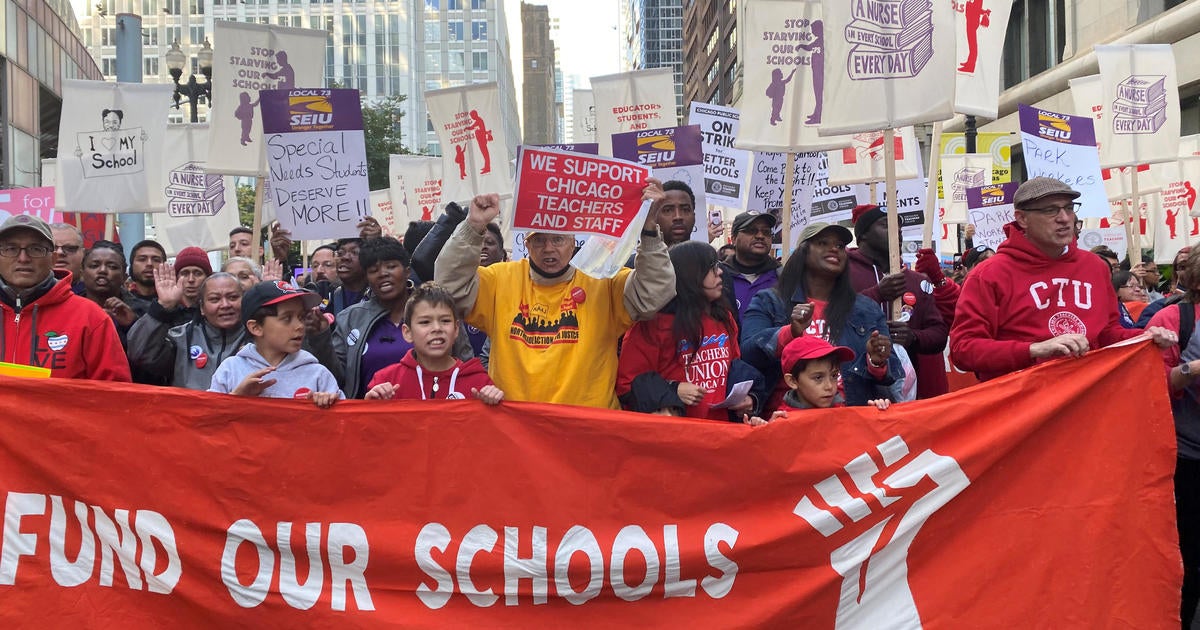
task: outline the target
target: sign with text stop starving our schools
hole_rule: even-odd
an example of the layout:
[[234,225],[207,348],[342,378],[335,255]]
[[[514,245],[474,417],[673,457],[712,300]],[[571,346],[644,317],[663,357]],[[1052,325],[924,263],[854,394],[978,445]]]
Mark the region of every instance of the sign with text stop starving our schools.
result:
[[642,205],[642,191],[649,176],[649,169],[627,161],[523,146],[519,149],[513,229],[578,234],[595,234],[620,238],[632,224]]
[[1059,180],[1082,194],[1078,200],[1082,205],[1079,212],[1080,218],[1104,218],[1109,215],[1108,201],[1102,180],[1093,122],[1090,118],[1057,113],[1020,104],[1019,109],[1020,128],[1028,179],[1045,175]]
[[293,240],[305,240],[352,237],[358,234],[357,223],[370,215],[368,180],[361,109],[358,90],[348,89],[312,89],[308,90],[267,90],[260,92],[269,173],[271,201],[276,207],[277,218],[283,227],[291,231]]

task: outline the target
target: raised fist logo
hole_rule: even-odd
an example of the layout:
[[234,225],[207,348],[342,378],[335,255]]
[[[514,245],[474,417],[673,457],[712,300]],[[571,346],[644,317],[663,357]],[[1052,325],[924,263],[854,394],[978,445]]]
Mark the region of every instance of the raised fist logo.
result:
[[926,450],[912,457],[904,440],[897,436],[878,445],[877,450],[857,456],[843,468],[855,487],[849,488],[835,475],[819,482],[796,505],[794,512],[825,537],[840,543],[831,553],[830,560],[833,570],[843,577],[835,625],[838,630],[861,629],[915,629],[923,627],[908,582],[907,556],[910,545],[927,519],[969,485],[970,481],[955,459]]

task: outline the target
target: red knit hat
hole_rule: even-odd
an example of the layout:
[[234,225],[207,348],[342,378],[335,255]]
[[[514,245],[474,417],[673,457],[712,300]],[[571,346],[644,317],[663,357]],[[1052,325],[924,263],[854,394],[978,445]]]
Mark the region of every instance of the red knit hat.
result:
[[861,205],[857,205],[852,211],[851,220],[852,224],[857,224],[859,220],[863,215],[865,213],[871,210],[878,210],[879,206],[875,204],[863,204]]
[[212,274],[212,268],[207,254],[203,249],[193,246],[184,248],[176,256],[174,264],[174,269],[177,274],[183,269],[187,267],[197,267],[203,270],[207,276]]

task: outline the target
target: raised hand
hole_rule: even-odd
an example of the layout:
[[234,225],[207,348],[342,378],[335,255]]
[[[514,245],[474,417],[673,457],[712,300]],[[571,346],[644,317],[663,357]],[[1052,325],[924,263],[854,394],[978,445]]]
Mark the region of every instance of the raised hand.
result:
[[166,263],[162,263],[154,268],[153,272],[158,303],[166,310],[171,310],[181,303],[183,296],[183,288],[178,282],[174,268]]
[[663,190],[661,181],[652,177],[647,179],[647,183],[643,190],[643,201],[650,201],[651,205],[645,222],[642,229],[645,231],[651,231],[657,228],[657,216],[662,203],[665,199],[665,193]]
[[472,199],[466,220],[472,229],[481,234],[486,230],[486,225],[499,216],[500,210],[500,199],[497,193],[489,193],[476,196]]
[[378,238],[382,236],[382,228],[376,217],[367,216],[355,226],[359,229],[360,239],[367,240]]
[[328,318],[326,318],[320,307],[314,307],[305,314],[305,329],[306,335],[311,336],[320,334],[329,329],[330,325]]
[[[286,261],[289,257],[292,241],[291,236],[291,232],[283,228],[277,220],[271,225],[270,234],[270,243],[274,258],[279,261]],[[266,273],[264,268],[264,281],[266,278]]]
[[274,367],[267,367],[254,372],[247,376],[231,393],[234,395],[254,397],[258,397],[268,388],[277,382],[276,379],[266,379],[265,376],[274,370]]
[[283,259],[277,258],[266,262],[262,266],[262,280],[273,282],[283,280]]
[[810,302],[796,304],[793,308],[790,315],[792,336],[797,338],[804,335],[811,323],[814,311],[814,305]]

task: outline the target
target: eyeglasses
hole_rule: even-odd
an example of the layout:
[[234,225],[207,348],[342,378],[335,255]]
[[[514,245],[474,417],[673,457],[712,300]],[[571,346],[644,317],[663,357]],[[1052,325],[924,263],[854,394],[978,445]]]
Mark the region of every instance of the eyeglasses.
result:
[[1057,206],[1048,206],[1040,208],[1021,208],[1025,212],[1031,212],[1051,217],[1057,217],[1061,212],[1065,212],[1069,215],[1075,215],[1082,205],[1080,202],[1070,202],[1069,204]]
[[0,256],[8,258],[14,258],[19,257],[21,252],[25,252],[31,258],[37,259],[47,257],[54,251],[49,246],[42,244],[34,244],[23,247],[15,245],[7,244],[5,245],[0,245]]
[[82,249],[82,246],[78,245],[56,245],[53,250],[56,251],[61,250],[64,254],[69,255],[73,255]]
[[556,247],[560,247],[566,244],[571,238],[565,235],[547,235],[537,234],[526,238],[527,247],[540,248],[544,247],[548,245]]

